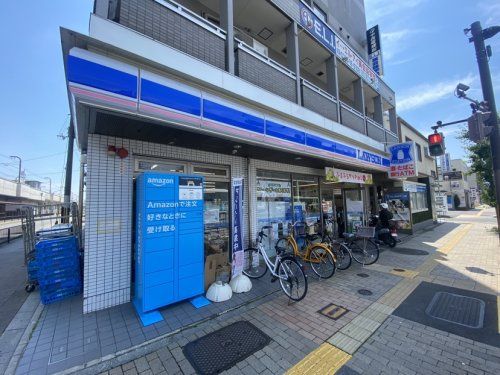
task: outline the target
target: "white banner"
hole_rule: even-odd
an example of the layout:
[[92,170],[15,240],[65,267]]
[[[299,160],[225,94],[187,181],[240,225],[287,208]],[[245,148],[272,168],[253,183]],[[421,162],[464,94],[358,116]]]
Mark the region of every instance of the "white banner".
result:
[[331,167],[325,167],[325,180],[331,182],[339,182],[337,183],[345,182],[350,183],[369,184],[373,184],[373,178],[371,174],[353,171],[338,169]]

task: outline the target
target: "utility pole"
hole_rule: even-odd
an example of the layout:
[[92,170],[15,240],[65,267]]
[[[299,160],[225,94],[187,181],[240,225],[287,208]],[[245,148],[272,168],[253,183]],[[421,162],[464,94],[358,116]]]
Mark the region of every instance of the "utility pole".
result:
[[470,31],[473,36],[469,38],[469,42],[473,42],[474,44],[479,71],[483,95],[484,100],[487,102],[491,114],[487,122],[492,128],[490,139],[493,173],[493,177],[495,188],[497,222],[497,228],[500,228],[500,137],[498,118],[493,88],[489,66],[489,58],[491,54],[491,49],[486,47],[484,41],[489,38],[493,37],[496,33],[500,32],[500,26],[489,27],[483,30],[480,22],[477,21],[471,24]]
[[73,159],[73,153],[74,139],[75,137],[73,121],[70,121],[68,132],[68,145],[66,166],[66,170],[64,190],[64,202],[62,212],[62,222],[69,223],[69,218],[71,198],[72,171]]
[[21,157],[13,155],[15,156],[10,156],[10,158],[15,159],[17,158],[19,161],[18,173],[18,177],[17,181],[20,185],[21,181],[21,161],[22,163]]

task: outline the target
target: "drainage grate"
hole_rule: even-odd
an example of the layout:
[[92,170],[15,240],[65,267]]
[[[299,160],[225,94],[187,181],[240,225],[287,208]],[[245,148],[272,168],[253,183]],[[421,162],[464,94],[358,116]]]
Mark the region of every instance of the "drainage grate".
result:
[[368,274],[364,273],[358,273],[357,276],[363,278],[368,278],[369,276]]
[[429,252],[428,252],[424,250],[407,248],[402,248],[396,247],[398,248],[391,248],[390,251],[392,252],[399,253],[405,255],[409,255],[422,256],[429,255]]
[[357,292],[362,295],[368,296],[373,294],[370,290],[366,289],[359,289]]
[[349,310],[341,306],[338,306],[334,304],[329,304],[317,312],[331,319],[336,320],[346,314]]
[[425,311],[428,316],[438,319],[471,328],[482,328],[484,320],[485,302],[479,299],[446,292],[437,292],[432,299]]
[[184,354],[198,374],[216,374],[232,367],[236,364],[267,345],[271,339],[263,332],[247,321],[239,321],[209,334],[187,344],[183,349]]

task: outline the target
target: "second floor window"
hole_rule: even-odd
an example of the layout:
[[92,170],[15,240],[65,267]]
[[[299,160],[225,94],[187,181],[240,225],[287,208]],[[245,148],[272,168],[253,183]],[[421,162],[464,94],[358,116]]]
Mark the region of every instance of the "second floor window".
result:
[[415,142],[417,156],[419,161],[422,161],[422,152],[420,144],[416,143]]
[[312,5],[312,7],[314,14],[324,22],[327,23],[327,15],[317,4],[313,2]]

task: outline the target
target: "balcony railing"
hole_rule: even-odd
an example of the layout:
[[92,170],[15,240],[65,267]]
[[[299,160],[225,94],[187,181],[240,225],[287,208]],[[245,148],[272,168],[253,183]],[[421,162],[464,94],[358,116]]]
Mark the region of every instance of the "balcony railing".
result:
[[385,128],[386,145],[390,145],[392,144],[399,143],[399,139],[397,135],[397,134],[394,133],[386,129]]
[[385,138],[385,130],[382,125],[379,124],[375,121],[368,117],[366,117],[367,131],[367,135],[371,138],[383,143],[386,141]]
[[[171,0],[121,0],[119,19],[119,23],[183,52],[221,69],[226,69],[225,45],[227,36],[225,31],[195,13]],[[236,33],[242,38],[235,38],[235,72],[237,76],[255,85],[295,103],[297,102],[297,78],[294,72],[265,55],[252,48],[248,43],[252,38],[241,30],[235,28]],[[300,79],[302,105],[307,108],[331,120],[339,122],[348,127],[381,142],[397,142],[397,135],[389,131],[385,131],[380,125],[370,119],[365,119],[363,114],[341,101],[338,107],[338,99],[305,79]],[[394,92],[381,80],[380,92],[386,98],[394,98]]]
[[145,1],[121,0],[119,19],[119,23],[190,55],[222,69],[225,69],[225,46],[226,32],[184,7],[176,3],[163,0],[149,0]]
[[302,101],[302,105],[307,108],[324,116],[334,121],[338,121],[337,101],[334,96],[319,88],[314,85],[307,80],[301,79]]
[[285,67],[266,56],[258,52],[238,39],[237,44],[235,55],[235,72],[241,78],[291,101],[296,102],[296,75],[291,71]]
[[363,134],[366,134],[366,130],[365,119],[361,113],[342,102],[340,107],[341,111],[341,123],[346,126]]

